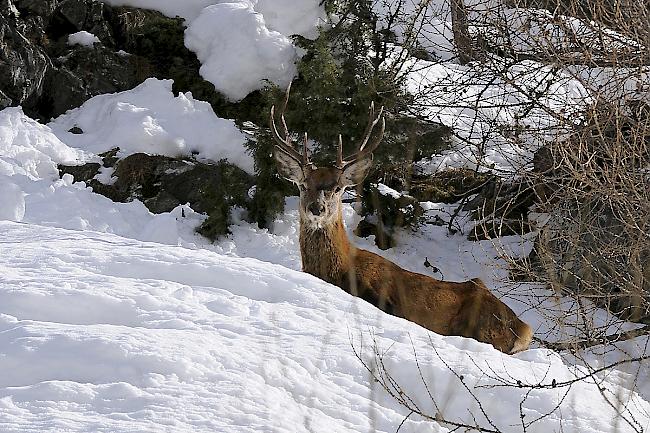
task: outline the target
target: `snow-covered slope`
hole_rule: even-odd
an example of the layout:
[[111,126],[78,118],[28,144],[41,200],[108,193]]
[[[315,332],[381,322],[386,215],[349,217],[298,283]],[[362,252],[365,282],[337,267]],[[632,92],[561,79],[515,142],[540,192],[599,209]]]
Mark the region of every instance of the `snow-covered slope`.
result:
[[[438,336],[406,321],[383,314],[370,305],[304,273],[251,259],[230,258],[210,252],[136,241],[104,233],[68,230],[0,221],[0,285],[0,348],[0,431],[5,432],[281,432],[324,431],[337,432],[396,431],[408,412],[382,393],[353,353],[353,346],[369,362],[373,343],[385,351],[385,366],[424,409],[433,405],[420,381],[415,355],[442,417],[466,423],[487,423],[474,400],[443,362],[453,367],[482,403],[482,409],[501,431],[520,431],[519,401],[525,416],[534,419],[558,405],[560,410],[534,424],[528,431],[554,432],[596,432],[609,431],[616,413],[599,396],[599,388],[585,380],[568,389],[475,388],[476,384],[490,385],[484,371],[529,383],[572,378],[571,369],[553,352],[538,348],[510,358],[487,345],[463,338]],[[648,426],[650,405],[632,393],[621,394],[642,426]],[[412,417],[400,428],[402,432],[446,431],[444,427]],[[622,391],[607,380],[599,384],[608,394]],[[630,431],[622,422],[618,431]]]

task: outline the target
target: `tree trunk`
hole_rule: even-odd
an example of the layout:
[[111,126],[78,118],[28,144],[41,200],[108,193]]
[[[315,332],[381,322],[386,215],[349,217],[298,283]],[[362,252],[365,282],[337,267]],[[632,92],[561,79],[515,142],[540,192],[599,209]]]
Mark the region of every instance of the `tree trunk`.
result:
[[451,4],[451,11],[452,27],[454,42],[459,55],[459,62],[463,65],[469,63],[473,58],[472,41],[469,32],[467,10],[463,0],[450,0]]

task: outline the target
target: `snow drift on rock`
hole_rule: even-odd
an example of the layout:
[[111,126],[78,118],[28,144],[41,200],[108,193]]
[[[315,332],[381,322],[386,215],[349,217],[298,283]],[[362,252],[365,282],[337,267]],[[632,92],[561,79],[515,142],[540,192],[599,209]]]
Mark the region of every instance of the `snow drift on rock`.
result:
[[81,31],[69,35],[68,40],[68,45],[80,45],[92,48],[94,44],[100,42],[99,38],[93,34],[86,31]]
[[193,212],[188,206],[180,206],[169,213],[154,215],[138,200],[128,203],[115,203],[106,197],[96,194],[82,182],[75,182],[69,173],[59,180],[58,163],[73,165],[93,160],[95,156],[68,146],[59,140],[49,128],[27,117],[20,108],[6,108],[0,112],[0,204],[0,220],[19,221],[78,230],[92,230],[113,233],[137,239],[174,244],[181,242],[190,247],[199,238],[193,231],[206,217]]
[[[99,154],[119,146],[122,156],[138,152],[176,157],[193,155],[217,161],[224,159],[253,174],[253,160],[244,146],[246,138],[232,121],[217,117],[209,103],[195,100],[189,92],[174,96],[172,89],[173,81],[149,78],[134,89],[114,94],[99,95],[88,100],[79,108],[69,111],[48,124],[57,136],[71,146]],[[83,134],[67,132],[74,127],[82,128]]]
[[256,12],[251,5],[245,2],[237,3],[233,2],[214,5],[204,9],[198,18],[191,23],[185,33],[185,45],[195,53],[202,64],[200,72],[203,77],[214,84],[217,90],[233,101],[241,100],[252,91],[263,88],[267,81],[285,88],[296,74],[296,52],[290,39],[278,32],[267,28],[263,15]]

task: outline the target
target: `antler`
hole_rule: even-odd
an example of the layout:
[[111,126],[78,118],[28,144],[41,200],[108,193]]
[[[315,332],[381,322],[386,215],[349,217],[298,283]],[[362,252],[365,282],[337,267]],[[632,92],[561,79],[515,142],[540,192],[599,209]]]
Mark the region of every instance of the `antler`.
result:
[[[382,140],[385,129],[385,119],[383,115],[384,106],[380,108],[379,113],[375,116],[375,110],[374,101],[370,103],[369,112],[369,120],[362,140],[356,153],[350,156],[350,159],[343,159],[343,144],[341,135],[339,135],[339,139],[337,157],[337,166],[341,168],[354,162],[366,156],[374,151]],[[381,120],[381,126],[379,134],[368,144],[369,141],[375,127]]]
[[309,157],[307,149],[307,141],[308,143],[307,133],[305,133],[303,146],[302,150],[302,154],[295,149],[295,145],[291,140],[284,115],[288,102],[291,86],[290,82],[285,94],[285,98],[280,113],[281,122],[284,130],[284,138],[280,136],[276,126],[275,117],[275,105],[271,107],[270,114],[270,123],[272,134],[277,143],[276,148],[292,158],[302,165],[305,166],[309,164]]

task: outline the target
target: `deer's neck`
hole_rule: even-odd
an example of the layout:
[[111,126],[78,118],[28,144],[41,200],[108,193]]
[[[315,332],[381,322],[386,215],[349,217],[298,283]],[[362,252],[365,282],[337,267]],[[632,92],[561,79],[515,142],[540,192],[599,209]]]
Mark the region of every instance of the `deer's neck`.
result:
[[300,247],[302,259],[303,270],[324,280],[337,285],[341,285],[348,274],[351,264],[352,247],[346,235],[341,214],[332,223],[319,228],[310,227],[308,221],[301,217],[300,226]]

